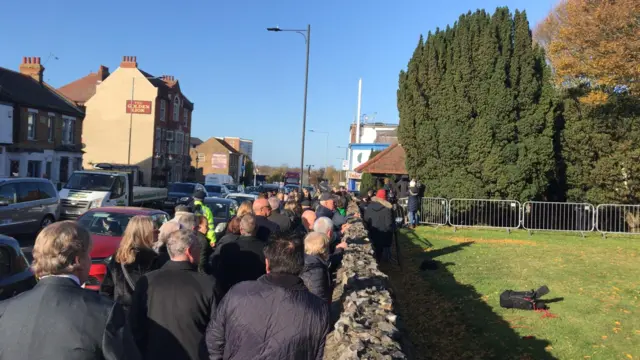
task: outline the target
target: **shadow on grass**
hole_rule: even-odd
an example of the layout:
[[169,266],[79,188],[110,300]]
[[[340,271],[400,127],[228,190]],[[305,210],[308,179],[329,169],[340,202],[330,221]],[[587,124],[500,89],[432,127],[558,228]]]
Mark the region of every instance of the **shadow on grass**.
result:
[[[399,236],[403,265],[403,269],[392,264],[385,264],[381,267],[390,277],[397,301],[397,308],[407,327],[414,357],[418,359],[556,359],[544,349],[550,345],[549,341],[528,337],[524,338],[511,328],[509,323],[493,311],[473,286],[458,283],[448,268],[457,264],[440,262],[436,258],[474,246],[472,242],[458,244],[425,252],[424,248],[414,243],[425,244],[425,240],[412,231],[402,231]],[[419,270],[424,261],[434,261],[437,265],[435,270]]]

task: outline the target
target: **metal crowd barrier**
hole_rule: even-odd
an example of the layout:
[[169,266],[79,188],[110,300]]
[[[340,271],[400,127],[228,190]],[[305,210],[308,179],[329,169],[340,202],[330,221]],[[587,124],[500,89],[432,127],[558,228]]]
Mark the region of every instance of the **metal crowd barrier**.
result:
[[530,232],[535,230],[552,231],[579,232],[584,233],[593,231],[595,227],[595,210],[594,206],[588,203],[573,203],[551,202],[528,201],[522,204],[522,227]]
[[425,198],[427,197],[421,199],[421,205],[419,209],[419,224],[442,225],[446,225],[448,222],[448,210],[449,208],[447,199],[443,198]]
[[407,212],[407,210],[408,198],[399,198],[395,207],[395,215],[396,219],[401,217],[404,224],[408,223]]
[[510,229],[517,229],[520,225],[520,202],[513,200],[492,200],[470,199],[451,199],[449,202],[449,212],[448,216],[449,224],[454,227],[454,232],[456,227],[500,228],[510,231]]
[[619,233],[640,235],[640,205],[603,204],[597,206],[596,211],[596,229],[605,237],[607,233]]
[[[419,209],[419,224],[439,225],[450,224],[453,228],[460,227],[510,229],[522,228],[531,232],[538,231],[578,232],[582,233],[598,231],[605,237],[607,233],[621,234],[640,235],[640,205],[604,204],[596,206],[589,203],[574,203],[527,201],[522,204],[515,200],[460,199],[430,198],[421,198],[421,205]],[[398,202],[398,213],[407,222],[407,213],[408,198],[400,198]]]

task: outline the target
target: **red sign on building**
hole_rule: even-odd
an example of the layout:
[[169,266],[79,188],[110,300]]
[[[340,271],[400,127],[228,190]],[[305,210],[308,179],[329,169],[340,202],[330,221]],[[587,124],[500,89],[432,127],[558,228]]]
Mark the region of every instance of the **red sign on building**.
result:
[[142,101],[134,100],[133,103],[133,107],[132,105],[132,101],[127,99],[126,104],[126,113],[145,114],[151,114],[151,110],[152,102],[150,101]]

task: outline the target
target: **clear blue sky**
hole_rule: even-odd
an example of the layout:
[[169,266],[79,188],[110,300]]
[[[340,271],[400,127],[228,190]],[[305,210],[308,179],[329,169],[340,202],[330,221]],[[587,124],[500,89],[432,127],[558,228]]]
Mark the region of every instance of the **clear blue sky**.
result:
[[11,29],[0,41],[0,66],[17,69],[23,56],[41,56],[43,61],[52,53],[59,59],[46,62],[45,81],[58,87],[94,71],[101,63],[115,70],[123,55],[136,55],[140,68],[155,75],[170,74],[178,79],[184,92],[195,104],[192,135],[205,139],[211,136],[237,136],[254,140],[254,158],[258,164],[299,164],[305,52],[304,39],[296,33],[269,33],[264,28],[278,25],[282,28],[305,28],[308,23],[312,25],[307,128],[330,132],[329,151],[325,152],[325,135],[307,133],[306,163],[323,166],[326,158],[333,165],[338,165],[345,152],[336,146],[347,146],[348,128],[356,114],[358,78],[363,77],[363,113],[377,113],[376,121],[397,123],[396,93],[399,70],[405,68],[420,35],[455,22],[461,13],[479,8],[492,11],[498,6],[506,5],[512,10],[525,8],[533,27],[552,7],[556,0],[455,0],[451,1],[423,0],[325,0],[321,1],[265,0],[156,1],[140,0],[98,2],[74,0],[56,1],[41,0],[28,2],[9,1],[3,4],[3,29]]

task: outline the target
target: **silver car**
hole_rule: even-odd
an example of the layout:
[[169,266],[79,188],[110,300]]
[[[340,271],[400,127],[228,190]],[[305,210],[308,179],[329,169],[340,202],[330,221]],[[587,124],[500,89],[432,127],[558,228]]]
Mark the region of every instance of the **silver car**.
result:
[[60,211],[60,199],[56,189],[49,179],[37,178],[0,178],[0,234],[8,235],[37,233],[41,229],[54,222],[59,219]]

